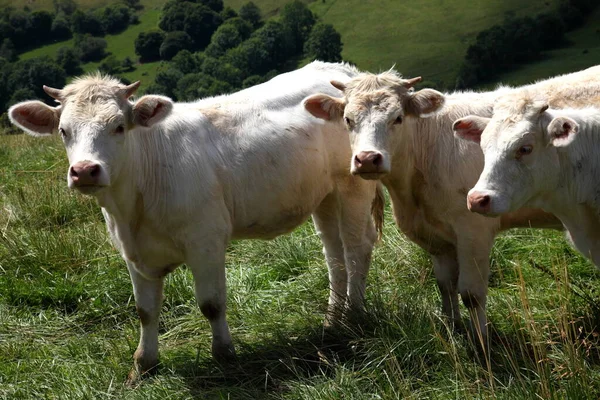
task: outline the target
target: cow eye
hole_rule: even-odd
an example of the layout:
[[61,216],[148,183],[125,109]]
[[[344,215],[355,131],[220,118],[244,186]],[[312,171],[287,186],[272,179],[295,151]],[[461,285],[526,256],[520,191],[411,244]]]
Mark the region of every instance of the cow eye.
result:
[[401,115],[400,115],[395,119],[394,124],[401,124],[403,121],[403,119]]
[[67,137],[66,131],[62,128],[59,128],[59,132],[62,137],[65,138]]
[[123,134],[124,132],[124,127],[123,125],[119,125],[115,130],[114,133],[117,134]]
[[529,145],[525,145],[520,147],[517,152],[517,158],[521,158],[522,156],[531,154],[533,149],[533,146]]
[[344,120],[348,127],[352,127],[353,126],[353,122],[350,118],[346,117],[345,116]]

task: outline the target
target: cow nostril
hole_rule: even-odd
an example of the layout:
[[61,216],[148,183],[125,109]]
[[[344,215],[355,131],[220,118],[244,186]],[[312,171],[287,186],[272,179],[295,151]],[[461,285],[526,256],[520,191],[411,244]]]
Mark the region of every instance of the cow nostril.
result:
[[357,156],[355,156],[354,159],[355,164],[359,166],[363,165],[362,164],[362,163],[359,157]]
[[78,177],[78,174],[76,170],[72,167],[70,169],[70,175],[73,177]]
[[487,207],[489,205],[490,201],[490,196],[488,195],[486,195],[482,197],[479,202],[479,205],[483,207]]
[[372,158],[372,162],[374,166],[379,166],[382,164],[383,158],[381,154],[377,154]]
[[100,171],[100,166],[96,164],[97,165],[93,165],[90,169],[90,176],[92,177],[96,177],[99,175]]

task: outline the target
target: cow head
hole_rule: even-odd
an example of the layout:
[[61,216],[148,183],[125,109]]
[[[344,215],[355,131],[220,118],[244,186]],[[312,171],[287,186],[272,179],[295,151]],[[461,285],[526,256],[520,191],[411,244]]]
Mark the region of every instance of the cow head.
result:
[[173,104],[170,99],[160,96],[144,96],[133,104],[128,100],[139,87],[139,81],[127,86],[112,78],[99,75],[93,75],[78,78],[61,90],[44,86],[45,92],[61,104],[56,107],[51,107],[39,101],[28,101],[16,104],[9,109],[9,117],[12,123],[34,136],[45,136],[58,132],[62,137],[70,164],[67,176],[68,186],[86,194],[94,194],[116,182],[125,162],[128,137],[132,129],[139,126],[148,127],[164,118],[172,108]]
[[322,94],[311,96],[304,101],[305,107],[312,115],[322,119],[343,121],[350,134],[350,140],[352,149],[351,172],[366,179],[378,179],[390,172],[392,163],[392,153],[407,118],[423,116],[437,111],[444,104],[444,96],[435,90],[425,89],[414,92],[413,87],[422,78],[402,79],[394,70],[377,75],[368,73],[360,74],[345,85],[336,81],[330,82],[344,93],[344,98],[336,98]]
[[559,149],[571,143],[579,127],[573,120],[563,117],[553,118],[555,112],[547,111],[548,107],[545,102],[526,97],[518,99],[511,97],[509,101],[496,105],[492,119],[470,116],[459,119],[454,124],[455,135],[481,144],[485,159],[484,169],[477,183],[468,193],[467,204],[470,210],[484,215],[493,216],[517,210],[533,200],[555,189],[561,174],[558,157]]

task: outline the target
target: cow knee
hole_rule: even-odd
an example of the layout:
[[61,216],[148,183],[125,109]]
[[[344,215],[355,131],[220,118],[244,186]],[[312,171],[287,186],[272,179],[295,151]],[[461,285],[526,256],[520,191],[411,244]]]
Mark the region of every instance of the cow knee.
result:
[[218,319],[224,315],[225,310],[225,306],[219,302],[215,300],[208,300],[200,303],[200,309],[203,315],[210,321],[214,321]]

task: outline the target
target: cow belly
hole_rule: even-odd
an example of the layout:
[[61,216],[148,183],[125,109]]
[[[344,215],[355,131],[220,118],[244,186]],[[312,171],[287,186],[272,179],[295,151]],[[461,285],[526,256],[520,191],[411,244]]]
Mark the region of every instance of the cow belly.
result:
[[138,252],[143,262],[148,269],[153,270],[161,271],[166,268],[172,270],[174,265],[178,265],[184,262],[184,256],[182,251],[175,244],[170,236],[161,233],[151,227],[143,226],[139,230],[135,239]]

